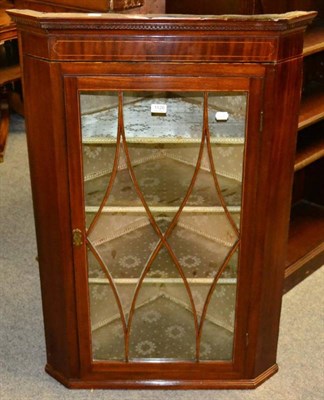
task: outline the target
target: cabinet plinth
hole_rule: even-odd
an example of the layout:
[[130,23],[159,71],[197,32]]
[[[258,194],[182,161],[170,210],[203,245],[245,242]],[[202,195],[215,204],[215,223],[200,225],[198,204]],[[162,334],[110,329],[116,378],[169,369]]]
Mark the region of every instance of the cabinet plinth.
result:
[[276,355],[290,205],[290,191],[294,170],[294,148],[297,130],[304,30],[316,14],[300,12],[260,17],[143,16],[73,14],[69,16],[29,11],[11,11],[18,27],[23,64],[28,144],[36,224],[47,352],[47,372],[69,388],[255,388],[277,371]]

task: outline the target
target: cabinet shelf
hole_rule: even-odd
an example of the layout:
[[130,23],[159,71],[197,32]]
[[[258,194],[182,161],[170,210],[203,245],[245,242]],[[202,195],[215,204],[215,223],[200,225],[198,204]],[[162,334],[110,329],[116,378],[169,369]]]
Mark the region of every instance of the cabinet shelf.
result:
[[[141,144],[168,143],[201,143],[203,120],[203,93],[194,94],[173,92],[150,93],[136,92],[136,95],[124,91],[123,117],[126,139],[129,143]],[[244,143],[246,97],[243,93],[233,96],[222,92],[216,95],[210,94],[208,106],[208,124],[212,141],[216,143]],[[117,102],[116,95],[103,92],[101,102],[96,104],[95,96],[84,92],[81,96],[81,116],[83,144],[115,144],[117,128]],[[217,115],[218,111],[227,111],[227,117],[226,121],[217,121]],[[152,113],[153,105],[165,107],[163,115]],[[88,103],[95,103],[94,108],[91,113],[87,112]],[[106,103],[114,104],[104,108],[100,108]]]
[[[148,284],[168,284],[173,283],[178,284],[182,284],[183,280],[180,278],[146,278],[145,281]],[[187,283],[200,284],[205,284],[209,285],[213,282],[213,278],[187,278]],[[129,284],[135,285],[138,283],[138,279],[134,278],[116,278],[114,281],[116,285]],[[219,284],[223,284],[234,285],[238,282],[236,278],[220,278],[218,281]],[[91,284],[96,284],[107,285],[107,279],[101,278],[89,278],[88,281]]]
[[317,90],[312,93],[305,95],[301,102],[301,106],[300,111],[298,125],[298,131],[323,119],[324,119],[324,90]]
[[[107,284],[107,280],[94,256],[94,251],[98,253],[105,265],[109,266],[109,270],[116,283],[116,278],[125,283],[137,282],[153,251],[157,248],[160,239],[146,217],[132,218],[125,216],[104,215],[90,235],[91,247],[88,251],[89,263],[89,279],[103,279]],[[169,235],[167,240],[179,262],[187,279],[191,279],[196,283],[196,279],[213,279],[228,253],[235,244],[237,238],[226,218],[220,215],[213,218],[209,216],[197,218],[185,215],[181,217],[177,224]],[[162,247],[155,258],[149,272],[145,280],[154,278],[161,282],[168,278],[176,281],[180,278],[174,260],[170,256],[166,248]],[[233,257],[223,274],[222,278],[236,278],[236,257]],[[160,218],[155,220],[162,232],[166,231],[171,221],[165,218]],[[106,218],[111,222],[108,226]],[[128,252],[131,246],[132,252]]]
[[294,168],[295,172],[303,168],[317,160],[324,157],[324,136],[322,132],[315,132],[313,135],[309,132],[303,132],[302,137],[299,137],[298,142],[297,151],[296,155]]
[[[128,144],[180,144],[201,144],[201,138],[192,138],[170,137],[151,137],[141,138],[137,137],[133,138],[132,137],[128,138],[127,136],[126,140]],[[102,137],[98,136],[93,138],[85,138],[81,141],[83,145],[116,145],[116,138]],[[238,137],[232,137],[210,137],[210,144],[231,144],[244,145],[246,139]]]
[[[142,152],[138,159],[133,157],[134,172],[140,189],[149,206],[157,206],[170,211],[172,206],[177,211],[187,191],[188,186],[195,169],[195,161],[190,160],[191,153],[181,152],[180,156],[172,153],[160,158],[158,152],[153,158],[143,162]],[[227,205],[238,207],[241,203],[241,183],[239,179],[240,165],[240,160],[242,156],[242,149],[237,149],[235,165],[229,157],[223,157],[224,162],[217,171],[218,180],[222,195]],[[211,211],[213,206],[221,206],[221,202],[215,187],[215,182],[206,162],[200,169],[192,192],[187,202],[188,206],[199,206]],[[118,171],[107,206],[120,207],[124,208],[130,205],[142,208],[142,203],[135,190],[127,168],[118,169]],[[109,174],[92,173],[85,177],[94,175],[92,179],[85,178],[86,207],[98,207],[103,198],[110,178]],[[135,207],[134,211],[139,211]],[[96,161],[99,162],[99,156]]]
[[[105,207],[100,211],[103,213],[146,213],[144,206],[126,206],[122,207],[114,206]],[[207,206],[203,207],[197,206],[185,206],[181,212],[188,213],[224,213],[224,208],[220,206]],[[178,211],[179,207],[175,206],[149,206],[151,213],[174,213]],[[85,206],[85,213],[95,213],[99,210],[99,206]],[[240,213],[242,207],[238,206],[228,206],[227,208],[229,212],[234,213]]]
[[303,56],[305,57],[310,55],[324,50],[324,27],[320,26],[316,26],[316,27],[311,28],[306,32],[304,41]]

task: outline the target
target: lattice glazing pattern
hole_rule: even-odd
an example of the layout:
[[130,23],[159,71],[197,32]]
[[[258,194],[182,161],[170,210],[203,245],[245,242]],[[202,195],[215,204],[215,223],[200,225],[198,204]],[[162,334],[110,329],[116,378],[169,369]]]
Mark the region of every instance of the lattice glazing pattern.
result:
[[[228,360],[232,359],[235,312],[238,257],[240,237],[241,190],[245,129],[246,97],[244,93],[154,92],[110,92],[80,93],[84,181],[88,260],[89,293],[93,359],[98,360],[197,360]],[[222,123],[214,118],[217,111],[225,111],[229,115]]]

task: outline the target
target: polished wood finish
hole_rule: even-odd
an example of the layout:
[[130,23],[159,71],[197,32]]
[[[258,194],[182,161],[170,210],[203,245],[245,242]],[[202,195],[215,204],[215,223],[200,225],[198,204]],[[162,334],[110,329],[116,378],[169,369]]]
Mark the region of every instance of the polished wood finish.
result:
[[[26,122],[38,248],[47,353],[46,371],[69,388],[254,388],[277,371],[276,356],[292,183],[302,69],[303,33],[307,24],[315,17],[315,13],[296,13],[269,18],[261,17],[155,17],[115,15],[90,16],[78,14],[61,15],[14,11],[12,15],[18,25],[24,75],[24,91],[26,98]],[[130,90],[245,91],[249,93],[245,158],[237,300],[233,360],[212,362],[93,362],[91,354],[86,245],[73,246],[72,231],[77,227],[85,238],[80,130],[79,90]]]

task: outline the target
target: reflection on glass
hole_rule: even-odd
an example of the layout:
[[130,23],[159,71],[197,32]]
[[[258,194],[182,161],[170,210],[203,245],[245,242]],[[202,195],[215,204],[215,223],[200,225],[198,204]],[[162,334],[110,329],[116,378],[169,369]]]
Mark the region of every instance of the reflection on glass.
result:
[[246,93],[201,92],[103,91],[99,92],[82,92],[80,96],[85,204],[88,245],[88,269],[93,358],[97,360],[196,360],[199,352],[199,361],[212,360],[230,360],[232,356],[234,330],[238,253],[234,253],[226,266],[227,258],[240,238],[240,220],[245,132]]

